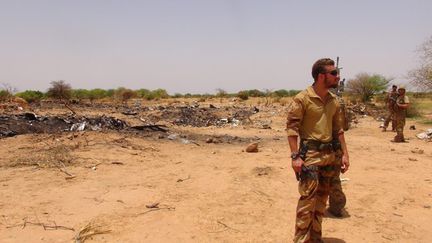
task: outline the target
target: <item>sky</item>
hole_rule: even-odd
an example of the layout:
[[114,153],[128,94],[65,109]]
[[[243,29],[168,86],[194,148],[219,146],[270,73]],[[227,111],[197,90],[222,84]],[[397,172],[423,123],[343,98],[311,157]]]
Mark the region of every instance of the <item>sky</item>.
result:
[[47,91],[51,81],[64,80],[76,89],[111,88],[125,87],[133,89],[165,89],[170,93],[215,93],[218,88],[230,92],[252,89],[267,90],[288,89],[303,89],[311,84],[311,67],[316,60],[323,57],[340,58],[341,77],[348,80],[360,73],[380,74],[393,79],[396,84],[409,81],[406,76],[408,71],[419,66],[417,47],[432,36],[432,0],[374,0],[355,1],[329,0],[325,1],[257,0],[88,0],[0,0],[0,84],[8,84],[19,91],[30,90]]

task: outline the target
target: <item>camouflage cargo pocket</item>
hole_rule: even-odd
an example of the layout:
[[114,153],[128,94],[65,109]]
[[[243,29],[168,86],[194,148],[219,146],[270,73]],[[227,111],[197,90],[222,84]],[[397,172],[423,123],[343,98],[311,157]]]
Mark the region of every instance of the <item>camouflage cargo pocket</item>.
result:
[[317,179],[313,179],[309,177],[302,180],[299,183],[298,189],[301,196],[302,197],[306,197],[306,198],[312,195],[314,195],[318,187],[318,181]]

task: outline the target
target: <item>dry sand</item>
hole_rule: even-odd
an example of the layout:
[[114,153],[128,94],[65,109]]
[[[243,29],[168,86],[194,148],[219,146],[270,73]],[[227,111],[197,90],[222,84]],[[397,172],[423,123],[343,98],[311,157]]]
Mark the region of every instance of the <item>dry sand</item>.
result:
[[[272,115],[272,129],[236,127],[180,128],[186,131],[207,136],[224,135],[252,138],[256,136],[260,137],[258,153],[242,153],[248,142],[208,144],[202,141],[186,144],[178,140],[148,138],[115,132],[83,132],[74,134],[66,133],[57,135],[41,134],[22,135],[0,140],[0,242],[72,242],[82,228],[90,224],[90,232],[101,232],[88,238],[86,242],[292,242],[294,228],[295,212],[298,195],[295,177],[290,167],[289,152],[284,130],[284,113]],[[407,143],[391,144],[392,132],[382,133],[378,127],[380,123],[369,117],[361,118],[357,127],[347,132],[346,137],[350,153],[351,169],[343,176],[343,187],[348,199],[345,217],[336,219],[327,214],[323,221],[323,235],[325,242],[432,242],[432,160],[432,144],[415,138],[415,134],[427,128],[410,120],[406,126],[417,125],[417,131],[406,130]],[[37,163],[40,153],[53,146],[65,146],[72,149],[64,155],[73,157],[73,163],[61,169],[77,177],[71,179],[58,168],[46,168],[42,165],[36,166],[9,166],[20,161]],[[420,149],[425,152],[414,153]]]

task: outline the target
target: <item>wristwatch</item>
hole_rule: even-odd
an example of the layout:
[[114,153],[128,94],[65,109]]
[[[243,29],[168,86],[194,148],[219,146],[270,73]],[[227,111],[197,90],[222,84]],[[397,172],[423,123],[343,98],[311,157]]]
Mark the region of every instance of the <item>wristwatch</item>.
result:
[[299,157],[299,153],[297,152],[292,152],[290,157],[291,157],[292,160],[294,160],[298,158]]

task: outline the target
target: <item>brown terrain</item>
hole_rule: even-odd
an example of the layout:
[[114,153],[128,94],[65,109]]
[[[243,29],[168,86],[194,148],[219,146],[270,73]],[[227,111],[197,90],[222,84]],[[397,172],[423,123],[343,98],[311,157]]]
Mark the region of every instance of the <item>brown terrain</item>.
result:
[[[286,107],[278,103],[264,105],[215,99],[205,102],[177,101],[131,105],[127,107],[100,104],[72,107],[77,114],[72,117],[68,109],[51,104],[20,110],[11,108],[1,111],[0,122],[0,242],[270,242],[291,242],[293,237],[296,204],[298,199],[297,182],[290,166],[289,151],[284,130]],[[363,242],[432,242],[432,147],[430,141],[420,140],[415,135],[431,127],[408,119],[405,133],[408,143],[391,143],[394,133],[381,131],[376,118],[380,111],[366,112],[362,109],[352,109],[356,117],[346,134],[351,164],[350,170],[341,176],[348,202],[342,219],[327,214],[323,221],[323,235],[325,243]],[[249,143],[258,143],[258,152],[250,153],[245,151]],[[410,125],[415,125],[416,130],[409,130]]]

